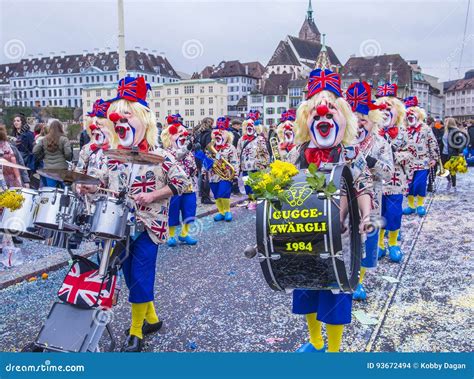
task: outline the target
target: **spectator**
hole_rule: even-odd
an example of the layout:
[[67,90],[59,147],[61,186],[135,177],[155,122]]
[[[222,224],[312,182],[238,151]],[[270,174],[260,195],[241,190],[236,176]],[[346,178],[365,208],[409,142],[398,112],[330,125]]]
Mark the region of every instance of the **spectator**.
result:
[[20,114],[14,115],[13,124],[13,135],[16,139],[15,143],[17,148],[22,156],[24,162],[26,166],[32,170],[30,173],[34,172],[35,161],[33,155],[34,135],[31,131],[26,121],[25,115]]
[[47,128],[45,124],[43,123],[38,123],[35,127],[34,131],[35,137],[35,143],[36,143],[43,138],[44,138],[47,133]]
[[[30,188],[30,183],[31,183],[30,179],[28,175],[28,171],[26,170],[20,169],[19,172],[20,170],[21,183],[22,187]],[[20,153],[16,147],[15,145],[10,142],[10,147],[11,147],[16,159],[17,163],[21,165],[25,166],[23,159]]]
[[[458,156],[463,150],[455,147],[449,142],[455,140],[452,135],[457,132],[461,132],[461,130],[456,123],[455,119],[451,118],[447,118],[445,121],[445,130],[442,138],[443,148],[441,151],[441,158],[443,166],[452,156]],[[449,175],[448,178],[447,191],[451,190],[456,191],[456,175]]]
[[[231,126],[229,129],[232,133],[234,137],[233,142],[234,147],[237,147],[238,142],[241,136],[242,121],[239,119],[233,119],[231,122]],[[239,186],[239,177],[234,177],[232,185],[232,194],[236,195],[240,195],[241,193]]]
[[[50,169],[68,169],[68,163],[66,162],[72,159],[73,154],[71,145],[64,133],[63,126],[58,120],[54,120],[48,127],[48,133],[44,138],[40,140],[34,148],[34,152],[35,156],[39,161],[43,160],[45,170]],[[46,178],[42,179],[44,185],[48,187],[62,187],[62,184],[54,180]]]
[[83,146],[89,143],[91,139],[88,130],[88,128],[84,128],[80,134],[79,145],[80,143],[80,150],[81,150]]
[[[195,140],[201,145],[202,150],[205,150],[211,139],[212,128],[214,121],[212,117],[207,117],[202,120],[201,125],[196,132],[196,136]],[[202,163],[200,160],[196,160],[197,165],[199,172],[199,192],[201,199],[201,204],[214,204],[214,201],[211,200],[210,193],[210,187],[207,175],[207,173],[202,171]]]
[[[7,188],[16,187],[21,187],[21,179],[19,169],[1,165],[0,168],[0,179],[1,187]],[[15,155],[8,140],[8,137],[5,125],[0,125],[0,156],[9,162],[17,164],[18,163],[15,157]]]

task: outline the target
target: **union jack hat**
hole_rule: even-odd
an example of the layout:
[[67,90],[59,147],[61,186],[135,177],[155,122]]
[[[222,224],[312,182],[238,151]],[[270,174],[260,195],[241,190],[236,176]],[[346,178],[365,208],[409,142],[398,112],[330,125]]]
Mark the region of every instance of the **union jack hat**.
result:
[[110,101],[105,101],[102,99],[97,99],[94,103],[93,105],[92,112],[88,112],[88,115],[91,117],[107,118],[107,111],[110,105]]
[[216,125],[215,129],[224,130],[228,130],[230,125],[230,118],[228,117],[219,117],[216,122]]
[[147,91],[151,89],[150,85],[146,83],[144,77],[126,77],[119,80],[116,98],[109,100],[110,102],[123,99],[134,102],[138,102],[144,106],[148,107],[148,103],[146,101],[146,97]]
[[418,100],[416,96],[411,96],[404,99],[405,107],[407,108],[411,107],[415,107],[419,105]]
[[294,109],[290,109],[281,114],[280,122],[291,121],[295,121],[296,117],[296,112]]
[[376,97],[397,97],[397,92],[398,88],[397,84],[393,83],[387,83],[377,87],[376,93]]
[[363,81],[361,82],[355,82],[350,85],[347,90],[345,94],[345,98],[350,105],[353,112],[357,112],[368,116],[369,111],[382,108],[379,106],[375,105],[371,99],[371,87],[367,82]]
[[257,110],[250,110],[247,115],[246,118],[247,121],[252,120],[253,124],[256,125],[260,125],[261,121],[260,119],[261,115],[259,111]]
[[176,114],[168,115],[166,118],[167,125],[168,124],[173,124],[175,123],[182,124],[183,119],[181,115],[178,113]]
[[341,80],[339,74],[335,73],[328,69],[314,69],[310,74],[308,84],[308,91],[306,97],[307,100],[311,98],[318,93],[325,90],[334,93],[337,97],[341,97]]

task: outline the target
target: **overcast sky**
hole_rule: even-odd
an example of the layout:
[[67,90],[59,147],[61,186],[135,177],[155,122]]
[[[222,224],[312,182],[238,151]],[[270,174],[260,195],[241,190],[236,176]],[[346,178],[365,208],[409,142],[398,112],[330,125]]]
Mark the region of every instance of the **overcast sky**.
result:
[[[288,35],[297,35],[306,14],[307,0],[265,1],[145,1],[125,0],[125,24],[126,48],[144,47],[164,53],[176,70],[190,73],[201,70],[205,65],[216,64],[223,60],[239,59],[243,62],[257,60],[266,65],[279,41]],[[351,54],[398,53],[405,59],[417,59],[425,72],[435,75],[444,80],[457,78],[468,0],[425,1],[375,0],[367,1],[313,0],[314,19],[321,33],[327,33],[327,44],[332,47],[343,64]],[[8,62],[21,55],[26,58],[30,53],[47,55],[51,52],[81,53],[86,50],[108,46],[115,50],[117,45],[117,20],[116,1],[46,1],[0,0],[0,63]],[[461,67],[461,77],[467,69],[474,68],[474,32],[472,3],[470,12]]]

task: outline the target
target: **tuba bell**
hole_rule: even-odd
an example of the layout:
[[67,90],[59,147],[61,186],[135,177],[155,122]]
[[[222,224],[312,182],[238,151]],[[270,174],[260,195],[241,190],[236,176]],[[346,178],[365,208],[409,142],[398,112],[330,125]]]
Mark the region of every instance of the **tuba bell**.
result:
[[235,174],[235,169],[226,159],[221,157],[217,160],[218,153],[214,146],[212,142],[207,145],[206,149],[210,152],[213,159],[214,159],[214,163],[212,169],[221,179],[230,181],[234,178]]
[[443,164],[440,158],[439,160],[439,168],[437,169],[436,176],[443,177],[447,177],[450,173],[449,171],[445,169]]

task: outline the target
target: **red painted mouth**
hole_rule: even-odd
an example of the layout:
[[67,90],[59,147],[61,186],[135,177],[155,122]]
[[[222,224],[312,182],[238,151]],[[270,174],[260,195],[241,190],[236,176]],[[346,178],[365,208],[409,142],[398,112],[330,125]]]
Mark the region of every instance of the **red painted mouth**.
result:
[[327,122],[319,122],[316,127],[321,136],[325,138],[326,137],[328,136],[330,132],[333,125]]
[[126,133],[130,130],[129,127],[119,125],[114,127],[115,131],[118,135],[120,139],[124,139],[126,137]]

